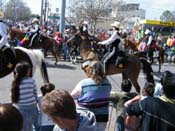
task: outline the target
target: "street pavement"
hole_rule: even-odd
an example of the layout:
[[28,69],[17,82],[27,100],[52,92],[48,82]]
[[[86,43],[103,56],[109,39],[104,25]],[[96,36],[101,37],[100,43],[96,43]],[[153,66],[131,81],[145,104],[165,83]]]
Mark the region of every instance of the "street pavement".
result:
[[[47,64],[49,77],[50,78],[50,82],[55,84],[57,90],[58,89],[64,89],[69,91],[70,92],[81,79],[85,78],[85,74],[81,69],[81,64],[73,64],[69,62],[61,61],[56,65],[54,65],[54,61],[53,61],[49,59],[46,60]],[[10,102],[10,94],[11,84],[13,79],[13,75],[11,74],[1,79],[0,80],[0,102],[2,103],[6,102]],[[108,78],[112,85],[112,90],[115,91],[120,91],[120,84],[122,79],[121,74],[117,74],[119,75],[108,76]],[[35,73],[34,78],[36,80],[38,95],[40,92],[40,88],[43,83],[40,72],[39,73],[39,68],[37,68]],[[162,67],[162,68],[161,72],[168,70],[175,73],[175,65],[173,64],[164,64]],[[112,109],[112,115],[109,131],[111,131],[114,129],[115,115],[115,111],[114,109],[110,108],[110,110]],[[155,64],[152,66],[154,71],[154,78],[157,80],[159,80],[161,76],[161,73],[156,72],[158,70],[158,66]],[[142,72],[141,72],[139,76],[138,83],[142,86],[144,82],[144,76]],[[132,90],[134,91],[134,87]]]

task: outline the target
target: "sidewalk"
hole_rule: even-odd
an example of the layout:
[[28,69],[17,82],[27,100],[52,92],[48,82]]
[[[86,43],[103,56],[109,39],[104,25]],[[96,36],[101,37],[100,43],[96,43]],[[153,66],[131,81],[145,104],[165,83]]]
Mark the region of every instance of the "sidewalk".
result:
[[107,126],[106,131],[114,131],[116,120],[116,112],[115,108],[113,108],[112,104],[110,104],[109,113],[109,120]]

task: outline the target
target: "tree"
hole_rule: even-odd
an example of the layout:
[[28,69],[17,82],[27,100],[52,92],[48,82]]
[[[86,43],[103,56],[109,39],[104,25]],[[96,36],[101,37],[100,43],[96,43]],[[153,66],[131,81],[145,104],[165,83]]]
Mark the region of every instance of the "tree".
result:
[[81,19],[88,20],[90,22],[91,26],[91,30],[94,32],[96,27],[97,21],[102,17],[108,16],[109,12],[109,9],[108,9],[111,2],[111,0],[72,0],[72,3],[70,4],[69,11],[70,12],[69,15],[71,19],[70,21],[77,20],[73,22],[78,23]]
[[166,22],[175,21],[175,17],[171,11],[167,10],[165,11],[164,11],[160,17],[160,20]]
[[23,1],[24,0],[9,0],[6,5],[5,10],[5,15],[7,19],[11,19],[16,21],[17,19],[17,21],[24,20],[29,20],[31,15],[31,11],[29,7],[27,6],[26,5]]

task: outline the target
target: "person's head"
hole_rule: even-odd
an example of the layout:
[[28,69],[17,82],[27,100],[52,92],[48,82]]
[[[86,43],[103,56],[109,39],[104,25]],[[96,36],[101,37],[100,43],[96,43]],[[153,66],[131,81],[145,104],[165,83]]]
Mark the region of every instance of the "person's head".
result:
[[47,114],[61,129],[65,129],[66,125],[66,120],[76,120],[77,118],[76,106],[74,100],[70,94],[65,90],[54,90],[49,93],[48,93],[43,97],[42,102],[42,108],[43,112]]
[[163,86],[163,90],[166,97],[174,99],[175,97],[175,75],[173,74],[169,71],[165,71],[163,74],[163,75],[160,82],[161,82],[162,86]]
[[7,104],[0,104],[0,131],[22,131],[23,125],[23,118],[19,110],[11,104],[9,103],[10,104],[5,103]]
[[142,95],[145,96],[153,96],[154,92],[155,85],[153,83],[149,82],[145,82],[144,86],[142,90]]
[[16,66],[14,70],[14,75],[15,73],[14,79],[12,83],[12,87],[11,92],[12,93],[11,98],[12,102],[15,103],[18,101],[19,95],[19,86],[22,79],[29,76],[30,74],[31,69],[29,64],[26,62],[20,62],[22,63],[18,63]]
[[15,76],[15,77],[19,78],[23,78],[24,77],[29,76],[31,69],[29,63],[25,62],[21,62],[17,64],[14,70]]
[[55,89],[55,85],[51,83],[47,83],[43,85],[43,87],[42,85],[40,89],[43,96],[47,95],[45,94],[48,93]]
[[103,66],[100,61],[91,61],[85,69],[84,67],[84,70],[86,74],[87,77],[91,78],[98,84],[102,82],[106,77],[105,72],[104,74]]
[[120,23],[121,22],[116,21],[110,25],[113,27],[114,31],[115,30],[119,31],[121,26]]
[[122,91],[126,92],[130,92],[131,90],[132,84],[130,80],[126,79],[127,80],[123,80],[121,83],[121,87]]
[[39,24],[39,22],[38,18],[34,18],[32,21],[33,24]]

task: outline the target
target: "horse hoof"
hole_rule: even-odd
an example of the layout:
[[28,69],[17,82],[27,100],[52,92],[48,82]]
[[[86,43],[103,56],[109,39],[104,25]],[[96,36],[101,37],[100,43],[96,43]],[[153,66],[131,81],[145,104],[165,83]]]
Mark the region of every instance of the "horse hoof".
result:
[[55,65],[57,65],[57,62],[55,62]]

